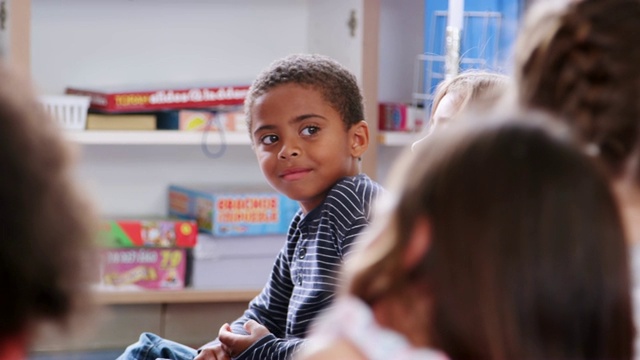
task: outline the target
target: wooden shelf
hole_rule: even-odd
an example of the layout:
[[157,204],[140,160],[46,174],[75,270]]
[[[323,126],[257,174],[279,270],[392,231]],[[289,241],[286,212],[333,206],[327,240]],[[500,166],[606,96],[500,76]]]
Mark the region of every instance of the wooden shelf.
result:
[[379,144],[389,146],[405,146],[410,145],[421,137],[421,133],[412,132],[408,132],[380,131],[378,135],[378,140]]
[[[90,130],[83,131],[66,131],[65,134],[69,140],[80,144],[89,145],[201,145],[204,139],[209,144],[221,144],[221,139],[220,134],[215,132],[209,132],[205,139],[202,132],[196,132],[165,130],[143,131]],[[248,133],[244,132],[229,132],[224,134],[224,140],[227,145],[250,145],[250,139]]]
[[102,290],[95,290],[96,303],[107,305],[169,303],[212,303],[235,302],[248,302],[258,294],[261,290],[210,290],[185,289],[181,290],[142,290],[138,291]]
[[[83,131],[66,131],[65,134],[68,139],[79,144],[90,145],[200,145],[203,141],[203,133],[199,132],[176,131],[168,130],[142,131],[91,130]],[[402,146],[409,145],[419,138],[420,134],[411,132],[395,132],[387,131],[378,133],[378,140],[381,145],[392,146]],[[227,145],[250,145],[250,139],[248,134],[244,132],[231,132],[224,135],[224,140]],[[213,132],[208,134],[206,138],[207,144],[217,145],[221,143],[221,139],[219,134]]]

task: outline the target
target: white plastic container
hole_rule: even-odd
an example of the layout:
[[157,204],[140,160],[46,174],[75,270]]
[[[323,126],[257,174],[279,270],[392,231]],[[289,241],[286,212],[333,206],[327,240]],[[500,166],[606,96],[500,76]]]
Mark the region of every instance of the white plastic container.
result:
[[90,101],[90,97],[86,96],[66,95],[47,95],[39,97],[46,110],[55,121],[65,130],[82,130],[86,129],[87,115]]

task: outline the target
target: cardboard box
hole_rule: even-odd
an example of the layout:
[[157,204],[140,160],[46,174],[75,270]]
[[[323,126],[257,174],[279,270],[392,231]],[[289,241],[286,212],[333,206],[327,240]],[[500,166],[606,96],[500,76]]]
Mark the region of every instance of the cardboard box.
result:
[[219,237],[286,234],[291,220],[299,208],[298,203],[274,191],[233,189],[228,187],[190,187],[175,185],[171,185],[169,189],[169,216],[196,220],[200,231]]
[[189,284],[191,255],[187,249],[181,248],[127,248],[117,249],[100,249],[100,274],[101,281],[100,286],[106,288],[139,289],[182,289]]
[[119,248],[134,247],[194,247],[197,240],[197,223],[193,220],[184,220],[160,219],[156,220],[130,219],[119,219],[115,220],[106,220],[101,223],[98,239],[98,245],[105,247]]
[[420,108],[403,103],[385,102],[381,102],[379,105],[379,130],[390,131],[421,131],[424,126],[424,110]]
[[225,131],[234,132],[248,132],[243,109],[236,107],[213,110],[181,110],[162,112],[158,114],[158,119],[157,123],[158,129],[167,130],[196,131],[220,131],[220,128]]
[[207,234],[198,234],[198,243],[194,250],[192,287],[200,289],[241,290],[261,290],[267,282],[277,255],[286,242],[286,235],[257,237],[217,238]]

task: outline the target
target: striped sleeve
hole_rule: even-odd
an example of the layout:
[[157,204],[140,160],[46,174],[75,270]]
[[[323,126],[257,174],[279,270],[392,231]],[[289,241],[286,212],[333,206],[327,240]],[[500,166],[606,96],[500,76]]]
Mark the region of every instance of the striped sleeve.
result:
[[358,176],[344,179],[337,184],[327,196],[327,215],[329,218],[329,224],[331,228],[331,237],[334,241],[334,244],[343,262],[346,255],[351,252],[354,244],[357,240],[360,234],[365,230],[371,219],[372,213],[372,208],[375,201],[382,189],[379,185],[365,175],[358,175]]

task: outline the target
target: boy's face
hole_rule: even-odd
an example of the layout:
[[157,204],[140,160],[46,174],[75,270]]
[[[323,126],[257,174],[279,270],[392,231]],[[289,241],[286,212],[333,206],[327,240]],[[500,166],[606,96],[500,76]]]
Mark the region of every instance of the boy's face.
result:
[[271,186],[288,197],[299,202],[304,212],[308,213],[323,201],[329,189],[342,177],[358,175],[359,171],[358,159],[368,147],[368,128],[364,120],[347,129],[339,113],[327,103],[319,92],[311,88],[293,84],[283,84],[272,89],[256,99],[251,109],[252,119],[252,141],[261,169]]

